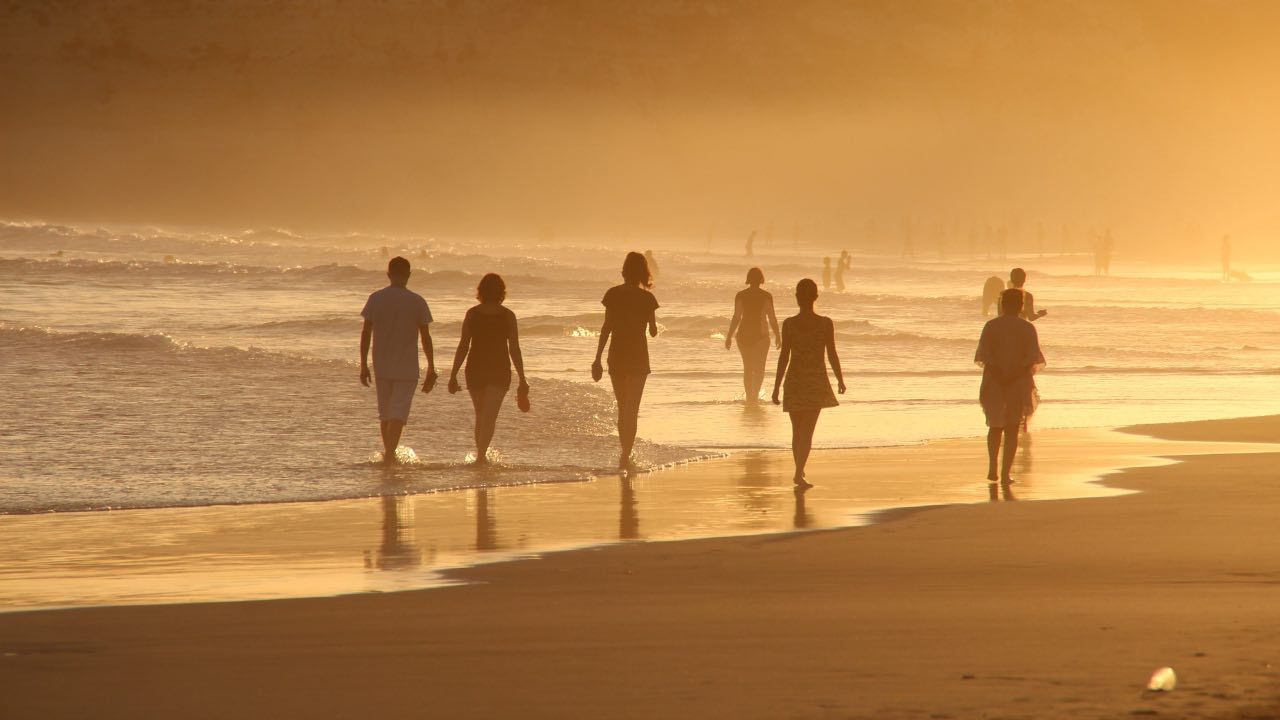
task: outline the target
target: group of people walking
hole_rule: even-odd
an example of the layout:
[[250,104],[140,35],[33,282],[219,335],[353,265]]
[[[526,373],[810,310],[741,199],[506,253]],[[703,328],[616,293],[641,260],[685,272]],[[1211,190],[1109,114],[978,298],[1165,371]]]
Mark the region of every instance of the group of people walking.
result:
[[[747,288],[736,294],[733,315],[724,343],[728,350],[736,340],[743,363],[744,394],[748,403],[757,402],[763,385],[771,343],[779,349],[771,401],[790,415],[796,488],[809,488],[805,470],[821,410],[839,405],[827,373],[829,363],[841,395],[846,391],[831,318],[817,314],[818,286],[811,278],[800,279],[795,288],[796,314],[778,324],[772,295],[763,288],[764,272],[755,266],[746,273]],[[376,388],[385,462],[392,462],[409,413],[420,372],[417,349],[420,341],[428,366],[421,392],[430,392],[438,380],[430,331],[432,316],[425,299],[407,288],[411,265],[398,256],[388,263],[389,286],[370,295],[363,310],[360,381],[368,387],[372,376]],[[1034,374],[1045,362],[1032,321],[1039,317],[1020,282],[1000,294],[1000,315],[984,326],[974,361],[984,368],[980,399],[988,424],[989,479],[1009,482],[1019,428],[1034,407]],[[631,251],[623,261],[622,283],[610,288],[601,299],[606,311],[590,373],[596,382],[608,373],[618,407],[619,468],[630,468],[645,384],[651,371],[647,338],[658,335],[652,268],[645,255]],[[510,390],[513,366],[518,378],[518,406],[526,412],[530,406],[516,315],[504,305],[506,286],[499,274],[485,274],[477,288],[478,304],[466,311],[448,385],[451,394],[462,390],[457,378],[461,367],[475,411],[476,463],[486,463],[501,404]],[[1003,438],[1004,459],[997,477],[997,459]],[[373,350],[373,373],[367,359]]]

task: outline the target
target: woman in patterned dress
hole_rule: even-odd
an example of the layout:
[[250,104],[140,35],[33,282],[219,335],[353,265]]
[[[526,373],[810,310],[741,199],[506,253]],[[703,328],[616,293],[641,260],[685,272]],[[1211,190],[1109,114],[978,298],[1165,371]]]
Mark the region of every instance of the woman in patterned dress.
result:
[[[805,480],[805,469],[817,420],[822,409],[838,405],[827,375],[825,359],[829,361],[838,381],[839,394],[845,394],[846,388],[834,340],[834,325],[830,318],[816,314],[814,308],[818,295],[817,284],[806,277],[797,284],[795,293],[799,312],[782,323],[782,341],[772,400],[776,404],[781,404],[790,417],[792,425],[792,446],[795,469],[793,481],[799,490],[813,486]],[[786,401],[780,401],[780,390]]]

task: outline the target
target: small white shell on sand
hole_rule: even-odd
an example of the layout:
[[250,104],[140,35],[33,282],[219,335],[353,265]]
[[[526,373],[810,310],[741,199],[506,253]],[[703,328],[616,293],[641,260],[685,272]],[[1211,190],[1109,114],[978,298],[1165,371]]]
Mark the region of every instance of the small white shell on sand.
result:
[[1147,685],[1148,691],[1158,691],[1169,692],[1175,689],[1177,682],[1177,678],[1174,670],[1170,667],[1162,667],[1155,671],[1152,675]]

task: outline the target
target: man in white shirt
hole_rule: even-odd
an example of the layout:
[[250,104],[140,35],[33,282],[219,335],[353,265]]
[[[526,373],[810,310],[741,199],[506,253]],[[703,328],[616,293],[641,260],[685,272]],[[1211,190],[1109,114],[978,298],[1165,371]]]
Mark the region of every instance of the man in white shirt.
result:
[[395,452],[408,417],[420,370],[417,351],[418,337],[427,359],[427,373],[421,391],[427,393],[432,390],[438,377],[434,363],[433,343],[428,329],[433,317],[424,298],[407,289],[411,264],[402,257],[395,257],[389,261],[387,275],[392,284],[370,295],[361,313],[364,319],[360,345],[361,355],[360,382],[367,388],[370,383],[369,352],[372,344],[373,356],[373,375],[376,387],[385,462],[395,463]]

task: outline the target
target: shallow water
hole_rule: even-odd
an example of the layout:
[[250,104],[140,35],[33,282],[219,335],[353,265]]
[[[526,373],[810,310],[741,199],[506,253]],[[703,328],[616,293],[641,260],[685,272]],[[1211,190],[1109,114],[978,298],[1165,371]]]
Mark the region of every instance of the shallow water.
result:
[[[620,542],[682,540],[863,526],[887,510],[951,503],[1012,502],[1120,495],[1128,491],[1094,482],[1113,469],[1169,463],[1156,455],[1274,451],[1276,446],[1235,443],[1173,443],[1099,429],[1038,432],[1018,459],[1016,484],[1004,487],[981,480],[982,463],[973,461],[982,439],[942,441],[914,447],[866,448],[815,454],[808,475],[818,485],[801,495],[792,491],[789,453],[757,450],[633,477],[603,476],[584,482],[476,488],[461,491],[322,502],[9,516],[0,520],[0,608],[12,611],[54,607],[267,599],[431,588],[458,582],[447,570]],[[392,490],[413,481],[410,472],[393,468],[382,471],[385,485]]]
[[[0,230],[0,513],[318,500],[472,487],[583,480],[615,464],[612,397],[587,377],[602,314],[598,299],[616,279],[622,253],[590,238],[548,244],[508,238],[459,242],[357,235],[303,237],[282,231],[220,232],[9,224]],[[1093,278],[1081,257],[1019,257],[1001,261],[968,255],[949,258],[856,257],[846,293],[823,293],[818,310],[834,317],[849,389],[839,408],[824,412],[816,440],[821,447],[885,446],[982,432],[972,351],[982,322],[977,299],[984,279],[1017,263],[1031,268],[1030,287],[1049,316],[1037,324],[1050,365],[1038,381],[1044,399],[1036,427],[1088,427],[1266,413],[1280,381],[1280,272],[1250,267],[1255,282],[1220,284],[1213,269],[1116,262],[1115,277]],[[360,308],[366,295],[384,284],[382,245],[411,258],[416,267],[410,286],[428,298],[438,322],[433,328],[439,365],[449,366],[461,318],[482,272],[501,271],[507,280],[533,384],[533,413],[503,412],[495,442],[500,462],[487,472],[469,467],[471,407],[465,395],[418,394],[405,441],[420,459],[391,487],[371,461],[378,449],[373,396],[355,381]],[[641,419],[640,463],[655,468],[723,449],[785,447],[790,437],[785,415],[772,407],[743,407],[738,353],[722,348],[733,296],[749,263],[733,248],[671,241],[653,243],[662,268],[656,289],[662,335],[652,343],[653,367]],[[790,288],[800,276],[819,276],[822,247],[777,245],[752,260],[764,268],[781,315],[790,313]]]

